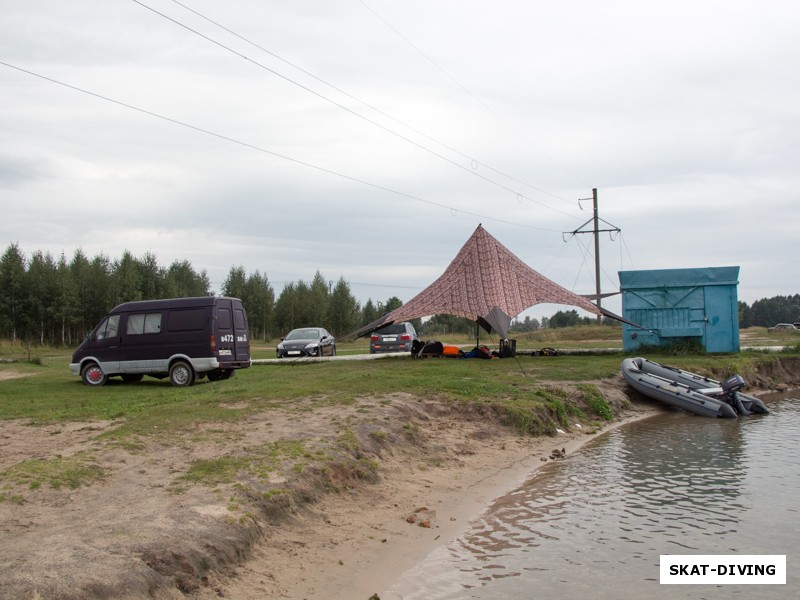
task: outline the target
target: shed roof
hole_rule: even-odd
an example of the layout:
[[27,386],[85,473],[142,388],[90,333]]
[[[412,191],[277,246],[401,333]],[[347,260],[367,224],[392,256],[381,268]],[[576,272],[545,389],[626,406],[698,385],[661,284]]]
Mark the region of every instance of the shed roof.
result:
[[738,285],[739,266],[725,266],[723,267],[713,267],[651,270],[621,271],[618,273],[620,282],[620,290],[633,289],[673,287],[689,287],[719,285]]

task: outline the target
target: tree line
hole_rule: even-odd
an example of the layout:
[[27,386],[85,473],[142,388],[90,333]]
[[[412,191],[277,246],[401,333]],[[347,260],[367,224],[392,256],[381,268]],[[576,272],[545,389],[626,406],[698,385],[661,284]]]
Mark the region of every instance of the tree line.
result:
[[750,306],[743,302],[739,302],[738,307],[740,327],[763,326],[769,327],[779,323],[800,323],[800,294],[785,296],[778,296],[757,300]]
[[[0,259],[0,338],[35,343],[72,346],[81,341],[110,309],[122,302],[173,297],[208,296],[213,294],[207,272],[197,270],[187,261],[176,261],[165,268],[151,252],[137,258],[126,250],[120,258],[113,260],[103,254],[90,258],[79,248],[69,260],[64,254],[57,258],[37,250],[27,258],[16,244],[10,244]],[[280,294],[276,294],[265,273],[258,271],[248,274],[242,266],[231,267],[220,291],[222,295],[241,298],[247,310],[252,339],[265,341],[278,338],[293,328],[314,325],[326,327],[336,336],[344,335],[401,306],[402,302],[396,296],[379,303],[370,299],[362,306],[352,294],[348,283],[341,276],[335,284],[317,272],[310,282],[300,280],[285,285]],[[780,322],[800,322],[800,294],[757,300],[751,306],[739,301],[740,327],[770,326]],[[422,325],[418,319],[413,324],[425,336],[475,333],[475,321],[447,315],[436,315]],[[556,312],[551,318],[514,320],[511,332],[520,333],[539,329],[594,323],[594,318],[582,317],[574,310]]]
[[[187,261],[177,261],[163,267],[151,252],[137,258],[127,251],[117,260],[101,255],[90,258],[79,248],[69,260],[64,254],[57,258],[37,250],[27,258],[16,244],[10,244],[0,259],[0,339],[66,346],[77,345],[114,306],[124,302],[163,298],[209,296],[214,294],[206,271],[198,271]],[[266,340],[278,338],[293,328],[314,324],[325,327],[335,335],[344,335],[400,306],[402,302],[395,296],[384,302],[367,301],[362,307],[352,294],[348,283],[342,277],[334,285],[317,272],[310,284],[301,280],[287,285],[277,296],[265,273],[257,271],[248,275],[242,266],[231,267],[220,294],[241,298],[247,311],[252,340]]]

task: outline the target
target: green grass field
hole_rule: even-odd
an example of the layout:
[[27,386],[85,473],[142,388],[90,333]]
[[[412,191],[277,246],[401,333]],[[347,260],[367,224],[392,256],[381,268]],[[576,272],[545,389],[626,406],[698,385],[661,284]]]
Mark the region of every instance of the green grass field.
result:
[[[308,363],[289,361],[252,367],[237,372],[235,377],[225,382],[200,381],[189,389],[172,388],[167,381],[146,378],[140,383],[126,384],[115,378],[101,388],[88,388],[69,373],[70,349],[31,348],[31,360],[27,360],[27,348],[5,344],[0,349],[0,356],[26,357],[22,360],[0,363],[0,419],[28,419],[41,423],[75,420],[121,420],[121,430],[145,433],[155,428],[180,428],[191,423],[235,420],[240,414],[299,399],[314,399],[319,406],[354,402],[357,398],[398,392],[457,401],[520,402],[545,382],[587,382],[612,377],[618,373],[623,353],[546,357],[525,355],[512,359],[479,360],[386,358],[381,360]],[[729,355],[661,356],[647,353],[648,358],[700,372],[713,371],[721,375],[740,373],[746,376],[761,361],[771,360],[768,354],[743,352]],[[518,339],[518,347],[550,346],[575,348],[612,347],[619,330],[605,327],[580,327],[563,330],[549,330]],[[367,340],[340,345],[339,355],[367,353]],[[253,358],[274,358],[274,351],[271,345],[253,345]],[[767,335],[764,329],[765,339],[797,344],[799,336],[784,333]],[[475,341],[457,337],[446,342],[467,346]],[[561,337],[551,338],[551,331],[561,332]],[[12,372],[26,377],[2,376]]]
[[[625,405],[609,403],[601,391],[601,381],[617,377],[624,354],[620,352],[593,354],[571,354],[551,357],[526,355],[493,360],[442,358],[415,359],[393,356],[372,360],[344,360],[309,362],[289,360],[271,361],[238,371],[231,380],[213,382],[203,378],[190,388],[174,388],[167,381],[148,378],[132,384],[113,377],[105,386],[88,388],[69,372],[70,349],[31,348],[13,347],[7,344],[2,347],[3,357],[26,358],[0,362],[0,420],[18,420],[33,427],[104,421],[103,432],[97,437],[136,451],[151,441],[161,444],[192,444],[214,431],[272,411],[294,414],[299,419],[313,411],[342,407],[339,414],[350,414],[344,421],[331,424],[335,443],[317,449],[324,454],[312,457],[314,462],[328,463],[354,445],[364,444],[353,432],[366,424],[367,435],[387,435],[389,430],[413,434],[403,423],[374,424],[367,405],[392,402],[392,394],[441,402],[451,407],[463,404],[465,414],[489,414],[525,435],[548,435],[579,421],[590,427],[611,420]],[[721,356],[644,354],[648,358],[721,379],[739,373],[747,380],[757,372],[771,372],[768,363],[800,354],[796,345],[784,353],[747,352]],[[0,474],[0,501],[27,480],[33,485],[49,479],[51,485],[78,486],[83,478],[95,479],[104,476],[89,456],[79,456],[73,460],[28,461]],[[194,465],[186,480],[213,482],[226,473],[225,477],[251,463],[266,464],[264,452],[252,456],[245,453],[237,458],[221,457]],[[578,330],[568,339],[530,338],[522,346],[587,347],[612,347],[609,340],[598,340],[597,331]],[[340,354],[367,353],[367,345],[363,341],[344,346]],[[254,358],[274,358],[273,347],[254,345]],[[269,449],[287,458],[296,448],[278,447]],[[446,342],[469,346],[470,340],[457,338]]]

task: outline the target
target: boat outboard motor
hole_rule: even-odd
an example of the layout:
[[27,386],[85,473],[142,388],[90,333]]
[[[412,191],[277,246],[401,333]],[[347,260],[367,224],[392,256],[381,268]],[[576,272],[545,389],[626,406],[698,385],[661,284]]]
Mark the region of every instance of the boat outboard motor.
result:
[[731,394],[744,388],[745,386],[745,382],[741,375],[737,374],[727,379],[720,384],[725,394]]
[[720,384],[723,390],[725,398],[730,405],[736,409],[739,414],[743,415],[747,415],[751,414],[751,411],[747,410],[736,392],[742,390],[745,386],[744,378],[737,374],[724,381]]

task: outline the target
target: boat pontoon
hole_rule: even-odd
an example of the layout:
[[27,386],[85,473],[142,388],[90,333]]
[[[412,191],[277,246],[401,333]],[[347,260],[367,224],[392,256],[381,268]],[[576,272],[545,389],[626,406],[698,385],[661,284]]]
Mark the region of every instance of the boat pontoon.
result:
[[642,358],[625,358],[622,363],[622,374],[630,386],[649,397],[674,407],[705,416],[729,418],[756,413],[769,413],[766,407],[760,399],[742,392],[745,383],[741,375],[736,375],[722,382]]

